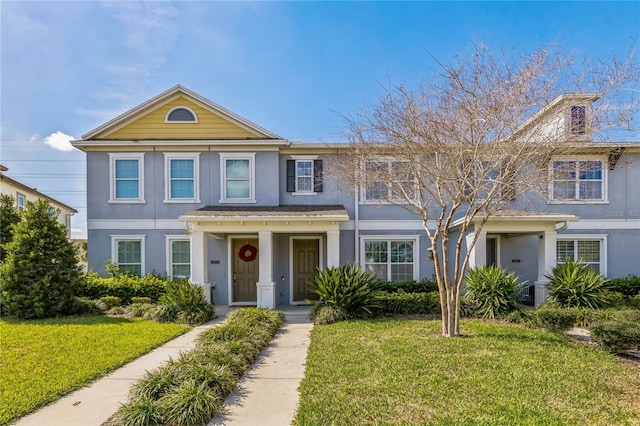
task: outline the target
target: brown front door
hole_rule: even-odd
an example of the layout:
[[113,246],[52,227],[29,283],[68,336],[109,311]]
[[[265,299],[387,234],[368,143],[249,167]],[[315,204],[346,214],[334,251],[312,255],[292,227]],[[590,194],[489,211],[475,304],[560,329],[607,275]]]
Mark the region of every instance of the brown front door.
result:
[[[233,240],[233,246],[232,255],[233,259],[232,292],[232,302],[257,302],[257,289],[256,284],[259,278],[258,257],[257,258],[258,243],[258,239],[246,239],[242,238]],[[252,258],[255,252],[255,258]]]
[[309,282],[319,266],[319,239],[293,239],[292,250],[293,272],[293,301],[296,302],[304,301],[306,299],[316,299],[318,297],[309,290]]

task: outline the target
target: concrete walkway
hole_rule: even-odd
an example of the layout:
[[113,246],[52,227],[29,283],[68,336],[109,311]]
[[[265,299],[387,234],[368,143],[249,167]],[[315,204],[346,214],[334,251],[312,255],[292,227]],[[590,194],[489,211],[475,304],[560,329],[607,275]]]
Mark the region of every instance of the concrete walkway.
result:
[[[288,307],[284,307],[286,321],[282,329],[271,344],[261,355],[255,367],[249,371],[241,381],[240,392],[235,393],[225,403],[225,417],[213,419],[211,424],[222,425],[250,424],[275,425],[291,424],[298,399],[297,388],[303,373],[311,326],[308,320],[309,307]],[[181,352],[185,352],[193,349],[196,336],[207,329],[219,325],[225,318],[230,309],[224,306],[216,306],[217,318],[213,321],[194,328],[185,334],[170,341],[102,378],[19,420],[16,426],[100,426],[109,419],[128,398],[129,388],[149,370],[153,370],[172,358],[177,358]],[[260,407],[251,421],[251,414],[238,410],[252,405]],[[276,403],[265,403],[261,401],[262,397],[273,394],[282,395],[277,398]],[[268,365],[283,367],[269,370],[265,373],[256,373],[260,368]],[[272,411],[278,418],[270,423],[262,420],[269,417]],[[281,380],[268,380],[279,375]],[[249,423],[236,423],[236,418],[238,422],[249,421]],[[271,385],[264,390],[269,381]]]

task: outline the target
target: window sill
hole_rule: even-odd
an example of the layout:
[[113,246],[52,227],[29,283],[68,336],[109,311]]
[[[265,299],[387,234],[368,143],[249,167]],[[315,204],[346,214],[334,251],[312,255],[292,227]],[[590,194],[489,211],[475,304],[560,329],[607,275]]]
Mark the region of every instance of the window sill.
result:
[[218,201],[221,204],[255,204],[257,201],[254,199],[222,199]]
[[316,196],[319,194],[316,192],[308,191],[310,192],[295,192],[289,193],[293,196]]
[[609,200],[548,200],[546,204],[555,205],[563,205],[567,204],[578,205],[602,205],[609,204]]
[[197,204],[201,203],[201,200],[197,199],[167,199],[163,200],[163,203],[170,204]]
[[146,204],[146,200],[132,199],[110,199],[107,203],[114,204]]

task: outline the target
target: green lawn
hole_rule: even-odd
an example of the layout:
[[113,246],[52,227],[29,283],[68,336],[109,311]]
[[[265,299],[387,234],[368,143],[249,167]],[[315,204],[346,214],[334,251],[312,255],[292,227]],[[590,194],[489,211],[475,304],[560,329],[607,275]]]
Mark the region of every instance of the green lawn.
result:
[[463,321],[462,328],[465,338],[440,338],[440,321],[379,320],[344,322],[313,328],[305,376],[301,386],[301,399],[296,425],[361,425],[371,424],[424,425],[640,425],[640,371],[635,367],[621,364],[615,356],[595,348],[568,342],[564,336],[515,326],[478,321]]
[[135,319],[113,318],[98,316],[28,321],[0,320],[0,410],[0,425],[8,424],[20,417],[99,377],[132,360],[189,329],[185,325],[163,324]]

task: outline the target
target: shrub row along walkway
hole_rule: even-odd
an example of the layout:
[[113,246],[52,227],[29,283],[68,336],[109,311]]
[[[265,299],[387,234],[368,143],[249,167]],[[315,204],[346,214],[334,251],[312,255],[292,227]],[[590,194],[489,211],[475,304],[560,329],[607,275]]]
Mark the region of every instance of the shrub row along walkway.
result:
[[[293,419],[298,401],[297,389],[304,372],[304,367],[312,324],[308,321],[309,307],[293,307],[284,307],[285,323],[272,342],[260,356],[254,366],[241,379],[238,390],[234,391],[225,402],[223,414],[213,419],[209,425],[228,425],[257,424],[271,425],[290,424]],[[100,426],[109,419],[128,398],[129,388],[144,376],[147,370],[153,370],[172,358],[177,358],[180,353],[193,349],[196,336],[207,329],[221,324],[229,311],[228,307],[216,306],[217,318],[212,322],[196,327],[185,334],[168,342],[86,387],[78,390],[39,410],[19,420],[15,426]]]

